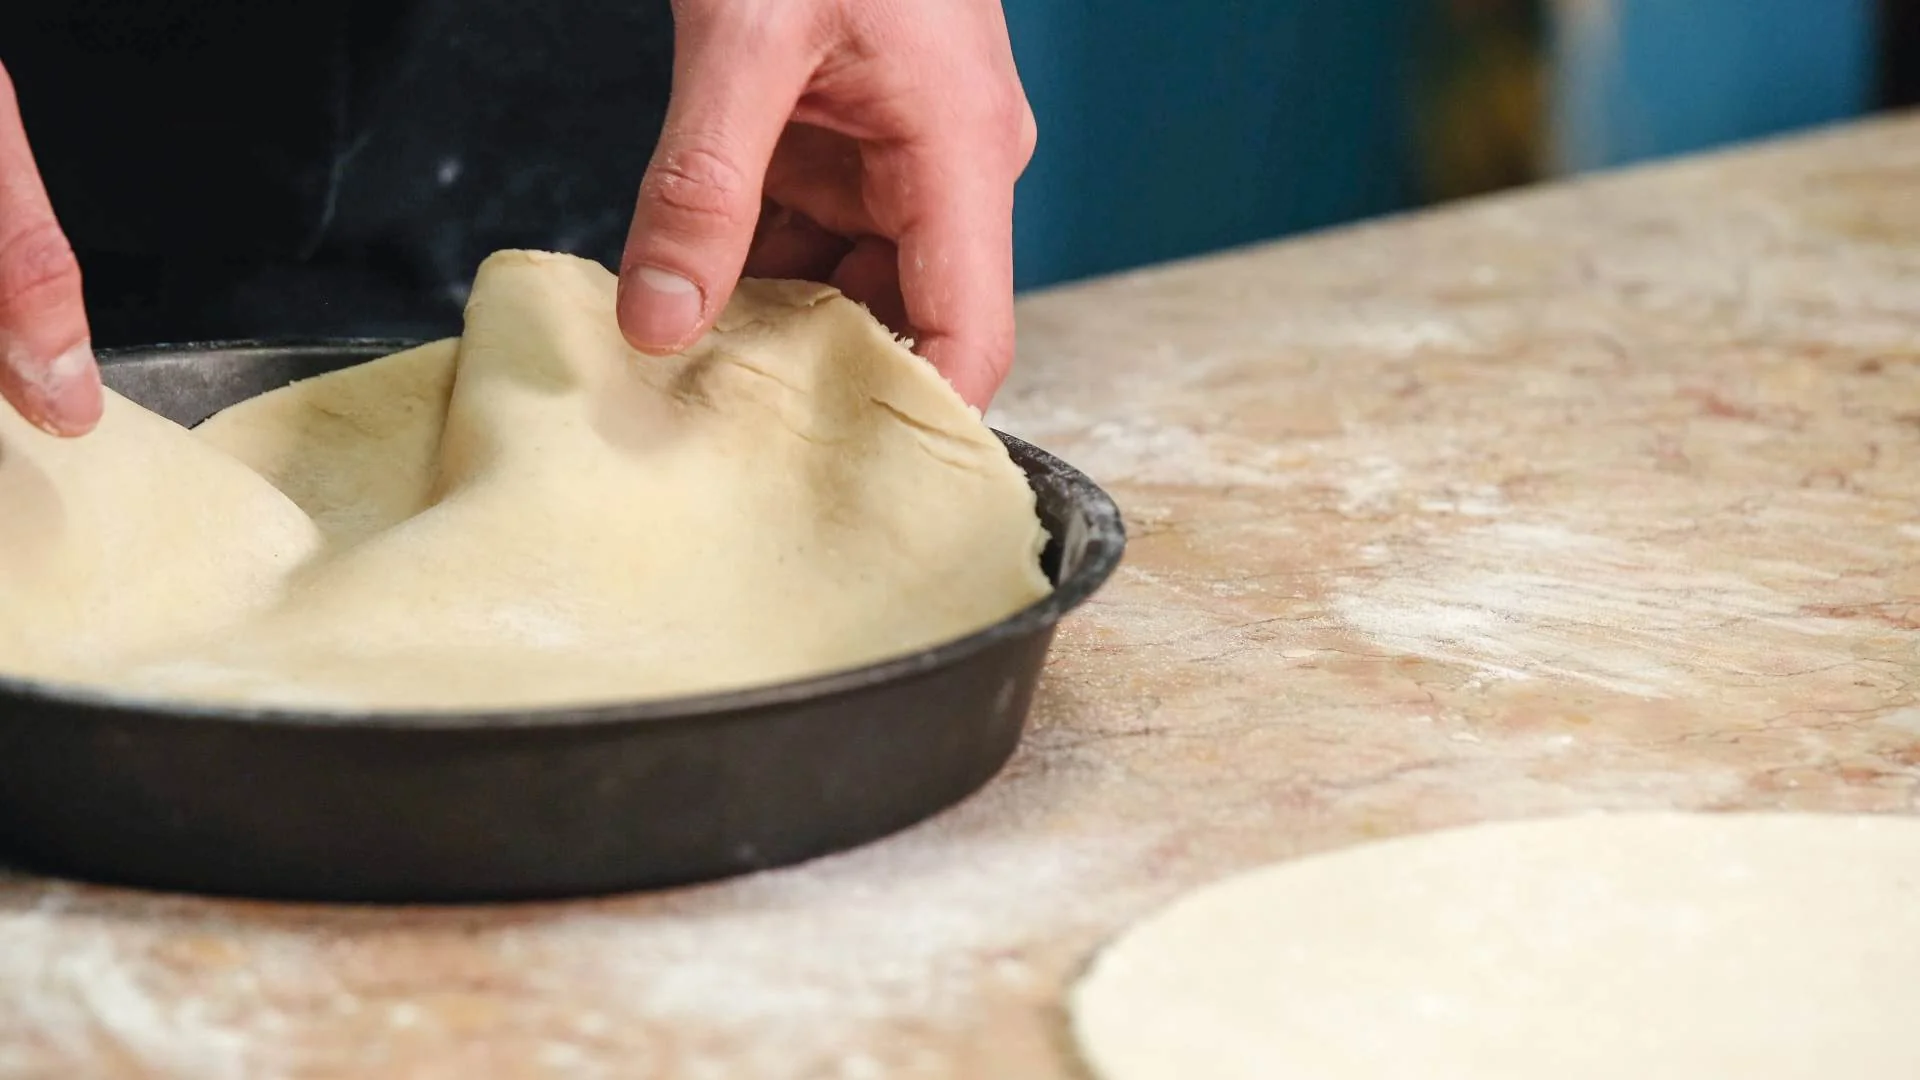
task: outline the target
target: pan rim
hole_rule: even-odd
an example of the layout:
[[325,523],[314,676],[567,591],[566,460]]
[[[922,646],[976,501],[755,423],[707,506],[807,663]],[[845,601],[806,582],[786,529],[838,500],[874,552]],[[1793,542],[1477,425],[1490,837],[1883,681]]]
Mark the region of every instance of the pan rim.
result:
[[[900,684],[954,665],[1004,642],[1029,638],[1049,629],[1093,597],[1122,562],[1126,541],[1124,517],[1112,496],[1076,467],[1025,440],[990,428],[1016,458],[1023,457],[1048,473],[1062,478],[1077,495],[1073,508],[1093,524],[1080,562],[1061,576],[1048,595],[983,628],[924,649],[803,678],[735,689],[651,699],[626,699],[585,704],[478,710],[389,710],[356,712],[274,706],[240,706],[145,698],[79,684],[0,675],[0,705],[51,705],[86,708],[173,722],[334,731],[381,730],[395,733],[445,731],[589,730],[635,724],[667,727],[746,718],[769,710],[824,703],[884,684]],[[371,350],[368,361],[436,339],[383,337],[305,338],[188,341],[98,350],[102,366],[204,352],[270,352],[280,354]]]

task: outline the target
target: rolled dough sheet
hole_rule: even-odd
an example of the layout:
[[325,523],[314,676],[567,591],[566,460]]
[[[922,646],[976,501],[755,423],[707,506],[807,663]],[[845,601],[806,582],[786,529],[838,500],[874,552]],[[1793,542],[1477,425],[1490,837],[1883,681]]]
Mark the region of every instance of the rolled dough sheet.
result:
[[112,394],[99,430],[81,441],[53,440],[0,409],[0,675],[82,684],[146,697],[326,709],[468,709],[590,704],[742,688],[857,666],[957,638],[999,620],[1050,591],[1036,558],[1045,540],[1030,488],[998,440],[942,380],[858,306],[823,285],[745,281],[713,331],[680,357],[652,358],[628,349],[614,321],[615,278],[597,263],[543,252],[500,252],[480,267],[461,336],[295,385],[235,406],[191,433]]
[[1702,1078],[1904,1080],[1920,1076],[1920,974],[1920,820],[1899,817],[1658,814],[1580,817],[1490,825],[1387,841],[1276,865],[1203,888],[1135,927],[1101,955],[1071,995],[1074,1032],[1102,1080],[1504,1080],[1508,1078],[1698,1080]]

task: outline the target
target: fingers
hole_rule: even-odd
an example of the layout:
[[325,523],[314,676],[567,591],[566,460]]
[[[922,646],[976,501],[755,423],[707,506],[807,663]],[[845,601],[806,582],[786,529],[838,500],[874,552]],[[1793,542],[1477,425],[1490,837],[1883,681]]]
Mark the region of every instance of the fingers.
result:
[[100,419],[103,403],[97,367],[91,350],[78,264],[55,218],[26,139],[11,81],[0,67],[0,395],[31,423],[55,435],[76,436],[90,431]]
[[913,337],[918,334],[908,317],[898,275],[899,254],[894,244],[876,237],[864,237],[856,242],[832,273],[829,283],[848,297],[866,306],[873,316],[898,334]]
[[1015,348],[1012,222],[1015,183],[1031,158],[1038,131],[1018,78],[1000,4],[991,2],[940,8],[950,14],[972,12],[973,20],[944,26],[943,36],[963,43],[949,47],[920,29],[907,38],[918,42],[921,61],[896,107],[906,124],[898,139],[864,147],[869,177],[868,198],[882,233],[893,238],[898,246],[898,283],[917,348],[969,403],[984,411],[1012,368]]
[[910,194],[898,235],[898,279],[907,321],[916,336],[916,347],[970,404],[984,411],[1010,371],[1014,355],[1012,216],[1012,178],[981,171],[958,145],[936,144],[903,148],[892,168],[900,173],[887,187]]
[[804,210],[808,219],[829,232],[849,237],[876,233],[878,229],[866,205],[864,185],[865,167],[859,143],[845,135],[813,124],[791,123],[781,136],[766,174],[765,195],[775,203]]
[[853,246],[844,236],[825,230],[804,214],[775,205],[765,213],[744,268],[745,274],[752,277],[819,281],[827,279]]
[[[969,402],[984,410],[1005,378],[1014,355],[1012,224],[1013,185],[1032,152],[1035,134],[996,3],[879,7],[860,18],[815,19],[822,40],[809,42],[803,6],[766,0],[717,3],[677,2],[677,53],[673,96],[665,130],[643,188],[623,262],[619,317],[628,341],[646,352],[673,352],[692,343],[726,303],[744,265],[763,276],[826,277],[904,333]],[[757,230],[763,197],[803,212],[810,222],[771,218]]]
[[618,316],[624,335],[635,348],[660,355],[675,352],[697,340],[724,306],[738,280],[759,220],[764,176],[781,133],[801,93],[814,58],[802,25],[781,15],[778,6],[742,5],[676,5],[678,24],[672,97],[661,137],[641,190],[622,263]]

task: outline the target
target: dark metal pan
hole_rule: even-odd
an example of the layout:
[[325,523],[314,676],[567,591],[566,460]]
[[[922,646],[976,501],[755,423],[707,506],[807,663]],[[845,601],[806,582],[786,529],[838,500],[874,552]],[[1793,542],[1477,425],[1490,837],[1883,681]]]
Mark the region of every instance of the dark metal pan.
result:
[[[137,704],[106,694],[0,678],[0,856],[44,872],[152,888],[287,899],[378,902],[471,902],[585,895],[688,883],[796,862],[878,838],[928,817],[974,792],[1000,769],[1017,744],[1057,621],[1100,587],[1122,558],[1124,526],[1113,501],[1085,476],[1033,446],[1001,436],[1037,491],[1040,516],[1053,539],[1042,559],[1057,591],[1006,620],[958,641],[870,666],[763,689],[605,707],[471,714],[348,714]],[[205,344],[122,351],[102,357],[108,385],[184,425],[283,384],[392,352],[411,342],[358,341],[299,345]]]

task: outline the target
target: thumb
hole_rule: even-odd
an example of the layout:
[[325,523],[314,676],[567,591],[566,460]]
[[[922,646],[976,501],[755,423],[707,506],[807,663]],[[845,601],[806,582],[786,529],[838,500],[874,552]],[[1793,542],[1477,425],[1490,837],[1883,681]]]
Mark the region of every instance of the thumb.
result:
[[0,67],[0,395],[31,423],[55,435],[76,436],[90,431],[98,421],[103,405],[99,375],[90,344],[78,263],[55,218],[29,148],[10,79]]
[[660,140],[642,186],[622,261],[617,313],[624,336],[637,350],[666,355],[688,347],[704,333],[730,297],[746,260],[760,214],[764,178],[779,137],[793,111],[808,72],[777,54],[804,55],[803,49],[767,48],[767,31],[733,27],[710,16],[698,26],[681,25],[670,104]]

